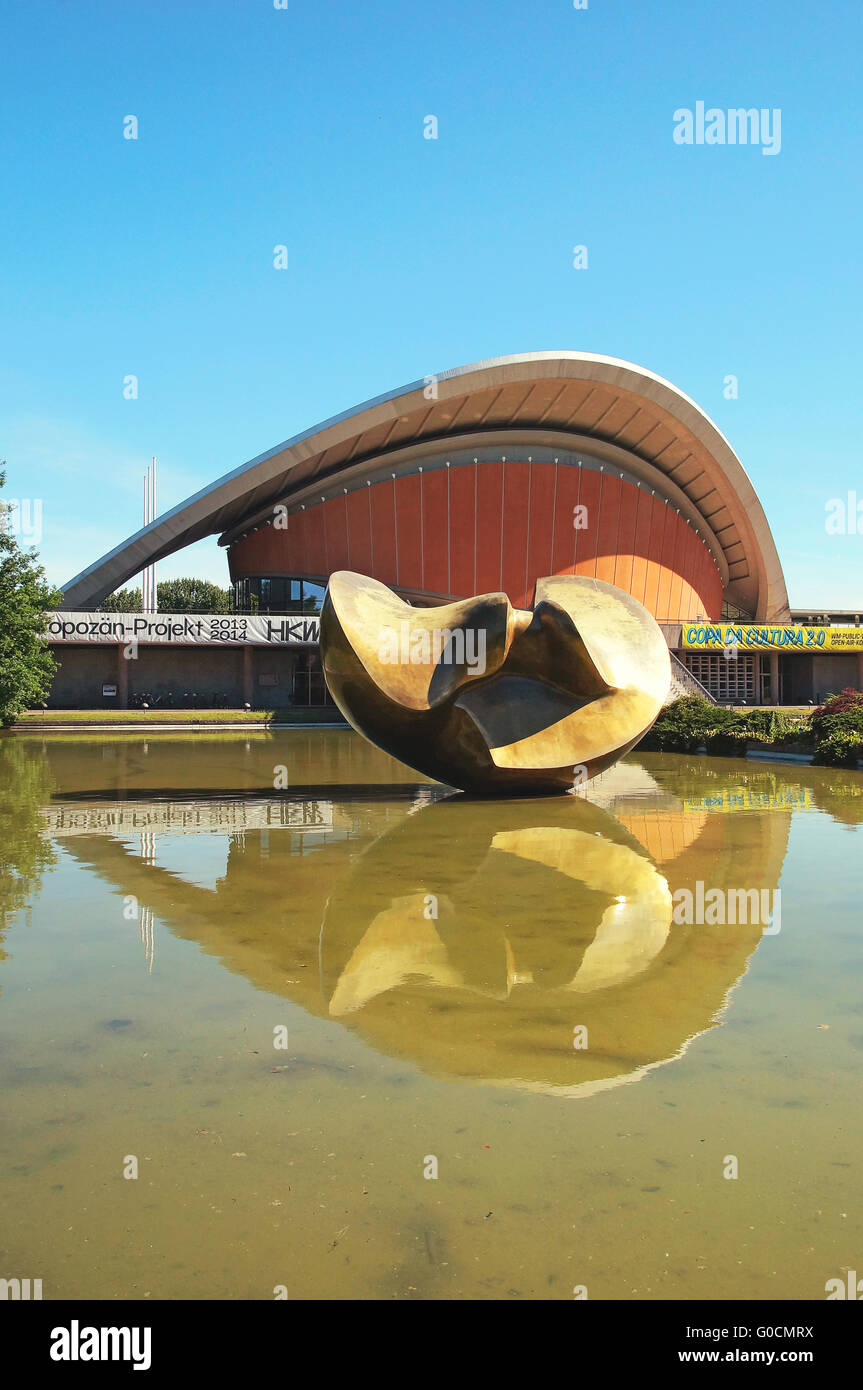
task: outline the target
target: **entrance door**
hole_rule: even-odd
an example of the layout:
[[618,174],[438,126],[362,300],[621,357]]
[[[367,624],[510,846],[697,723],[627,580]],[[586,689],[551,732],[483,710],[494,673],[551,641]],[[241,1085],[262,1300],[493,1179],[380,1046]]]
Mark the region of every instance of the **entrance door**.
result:
[[759,659],[760,669],[760,694],[759,703],[763,706],[781,702],[781,692],[773,693],[770,667],[771,660],[769,655],[761,655]]
[[780,674],[783,704],[805,706],[813,698],[812,677],[812,656],[805,653],[789,653],[780,656]]
[[333,701],[326,686],[319,654],[317,651],[304,651],[299,654],[294,667],[292,689],[292,703],[298,706],[333,706]]

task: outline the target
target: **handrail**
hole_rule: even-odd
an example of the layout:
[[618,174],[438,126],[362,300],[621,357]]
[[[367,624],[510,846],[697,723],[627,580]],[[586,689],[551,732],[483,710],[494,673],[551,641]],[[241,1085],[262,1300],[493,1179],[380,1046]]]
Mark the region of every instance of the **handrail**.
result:
[[[710,692],[679,659],[674,652],[669,652],[672,672],[672,685],[675,681],[690,694],[697,695],[707,700],[714,705],[718,703],[716,699]],[[666,703],[670,703],[672,698],[679,698],[672,694],[670,689],[670,698]]]

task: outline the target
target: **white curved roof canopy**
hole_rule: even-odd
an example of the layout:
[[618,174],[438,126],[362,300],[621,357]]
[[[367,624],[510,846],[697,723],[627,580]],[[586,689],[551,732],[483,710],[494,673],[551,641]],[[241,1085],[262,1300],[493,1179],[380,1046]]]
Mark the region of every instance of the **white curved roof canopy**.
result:
[[763,509],[744,469],[725,437],[695,402],[656,374],[623,360],[595,354],[563,351],[505,356],[454,369],[434,378],[436,399],[431,399],[428,378],[371,400],[289,440],[228,473],[123,542],[64,585],[64,609],[90,609],[148,565],[206,536],[218,533],[225,545],[272,517],[272,506],[351,471],[373,473],[384,457],[416,447],[420,453],[436,441],[513,439],[523,432],[534,443],[570,436],[579,445],[620,460],[622,450],[651,476],[686,497],[686,512],[702,519],[730,599],[759,620],[776,620],[788,616],[788,600],[781,566]]

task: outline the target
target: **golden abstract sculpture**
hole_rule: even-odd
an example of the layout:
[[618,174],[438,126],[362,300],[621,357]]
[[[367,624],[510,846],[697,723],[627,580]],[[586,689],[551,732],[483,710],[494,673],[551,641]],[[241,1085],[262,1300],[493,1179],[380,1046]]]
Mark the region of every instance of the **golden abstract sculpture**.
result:
[[668,647],[654,618],[632,596],[600,580],[555,576],[537,581],[533,610],[514,609],[504,593],[487,594],[432,608],[413,608],[376,579],[341,570],[331,575],[322,612],[320,639],[324,674],[333,699],[353,727],[380,748],[438,781],[479,795],[534,795],[565,791],[603,771],[638,742],[657,717],[670,685]]

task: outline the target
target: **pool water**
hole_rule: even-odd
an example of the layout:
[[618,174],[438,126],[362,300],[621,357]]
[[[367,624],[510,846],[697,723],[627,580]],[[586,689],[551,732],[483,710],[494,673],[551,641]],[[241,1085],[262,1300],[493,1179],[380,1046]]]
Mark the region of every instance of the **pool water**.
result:
[[0,743],[0,1277],[42,1278],[44,1299],[501,1299],[814,1299],[863,1260],[858,1171],[861,1153],[863,773],[636,752],[576,796],[522,801],[471,801],[404,768],[348,731],[299,730],[268,733],[5,735]]

